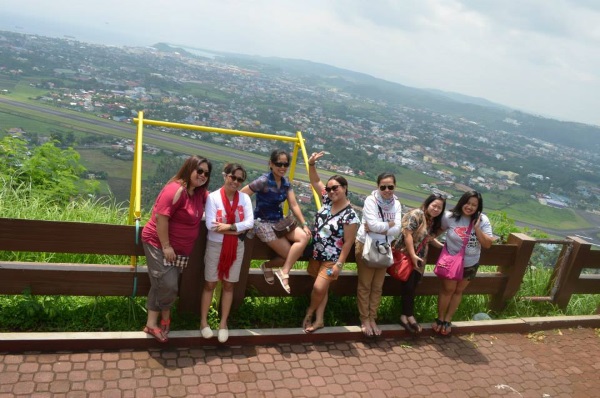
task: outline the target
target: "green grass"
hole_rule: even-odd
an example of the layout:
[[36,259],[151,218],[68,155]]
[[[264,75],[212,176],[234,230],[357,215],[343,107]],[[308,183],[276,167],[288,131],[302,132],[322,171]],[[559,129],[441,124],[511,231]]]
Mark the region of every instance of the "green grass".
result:
[[[81,154],[81,163],[89,170],[101,170],[107,172],[110,177],[131,179],[133,162],[129,160],[123,160],[109,156],[100,149],[87,149],[77,148],[76,150]],[[143,156],[142,163],[143,177],[152,175],[156,172],[157,163],[151,156]]]
[[38,120],[28,117],[26,114],[10,111],[0,105],[0,127],[3,131],[13,127],[18,127],[28,132],[34,132],[40,134],[49,134],[56,129],[53,125],[43,120]]
[[511,217],[523,222],[554,229],[566,229],[587,228],[592,226],[589,221],[581,217],[571,209],[559,209],[541,205],[534,202],[527,202],[529,203],[518,204],[511,207],[510,210]]
[[34,84],[39,83],[40,79],[31,78],[33,79],[28,78],[19,81],[14,87],[14,91],[10,95],[12,99],[18,99],[16,100],[26,101],[30,98],[34,98],[38,96],[46,94],[48,90],[39,89],[30,85],[30,84]]
[[217,102],[223,103],[231,101],[235,97],[231,94],[225,93],[221,91],[216,89],[212,86],[207,85],[199,83],[195,83],[187,82],[182,88],[182,94],[186,95],[190,94],[200,98],[205,98]]
[[13,92],[18,81],[14,80],[13,80],[4,75],[0,76],[0,90],[4,90],[5,89],[11,91],[9,92]]

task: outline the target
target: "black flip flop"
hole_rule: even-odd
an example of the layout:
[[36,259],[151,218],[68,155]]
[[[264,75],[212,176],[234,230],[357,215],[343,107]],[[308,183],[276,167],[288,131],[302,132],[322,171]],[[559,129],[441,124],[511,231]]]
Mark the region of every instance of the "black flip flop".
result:
[[414,334],[419,334],[422,332],[422,328],[419,324],[418,322],[410,323],[409,321],[409,326],[411,327],[414,332]]
[[402,327],[408,332],[414,335],[415,334],[415,330],[412,327],[408,322],[403,322],[401,318],[400,318],[399,322]]

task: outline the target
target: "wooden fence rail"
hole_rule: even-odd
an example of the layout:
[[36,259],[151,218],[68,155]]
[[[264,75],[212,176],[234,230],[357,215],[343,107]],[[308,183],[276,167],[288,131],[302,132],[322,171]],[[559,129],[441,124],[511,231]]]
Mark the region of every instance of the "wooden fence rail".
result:
[[[147,295],[149,288],[146,266],[133,267],[127,264],[130,256],[144,256],[142,244],[136,241],[136,227],[126,226],[72,222],[43,221],[0,218],[0,251],[123,255],[123,265],[105,264],[73,264],[0,261],[0,294],[20,294],[27,289],[33,294],[46,295],[117,296]],[[465,294],[491,294],[491,309],[500,310],[518,292],[529,262],[536,240],[523,234],[511,234],[507,244],[495,245],[482,252],[480,264],[498,266],[498,272],[481,272],[468,287]],[[593,294],[600,293],[600,277],[596,275],[580,275],[582,268],[600,268],[600,252],[590,250],[591,245],[576,237],[566,241],[573,245],[556,286],[554,300],[561,308],[566,308],[572,294],[582,293]],[[288,296],[279,285],[267,285],[259,269],[250,267],[251,260],[265,260],[273,256],[273,252],[263,243],[256,239],[247,239],[240,280],[234,294],[234,308],[238,307],[249,292],[260,297]],[[184,272],[181,280],[179,308],[183,311],[199,313],[200,297],[203,285],[204,266],[203,257],[207,232],[203,226],[190,259],[190,265]],[[343,296],[356,296],[357,277],[355,271],[343,271],[338,282],[333,284],[330,289],[333,294]],[[314,280],[303,270],[292,270],[290,282],[293,296],[304,296],[310,294]],[[436,276],[427,272],[417,289],[417,295],[437,295],[440,283]],[[382,293],[388,296],[400,295],[401,291],[399,283],[387,276]],[[431,248],[429,263],[433,263],[439,254],[439,249]],[[347,262],[354,262],[353,251]],[[134,293],[134,277],[137,287]]]

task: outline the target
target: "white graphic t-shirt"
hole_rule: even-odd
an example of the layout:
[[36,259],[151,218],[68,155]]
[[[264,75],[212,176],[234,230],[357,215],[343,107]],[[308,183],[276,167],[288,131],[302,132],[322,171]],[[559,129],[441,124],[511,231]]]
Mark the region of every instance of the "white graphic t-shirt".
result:
[[[446,211],[442,219],[442,229],[446,231],[446,242],[449,253],[453,255],[459,252],[464,242],[465,238],[471,219],[463,216],[457,221],[456,219],[451,217],[452,212]],[[481,250],[481,246],[476,236],[474,227],[472,228],[465,252],[464,267],[468,267],[473,266],[479,262]],[[479,228],[487,235],[492,236],[492,228],[489,219],[485,214],[481,214]]]

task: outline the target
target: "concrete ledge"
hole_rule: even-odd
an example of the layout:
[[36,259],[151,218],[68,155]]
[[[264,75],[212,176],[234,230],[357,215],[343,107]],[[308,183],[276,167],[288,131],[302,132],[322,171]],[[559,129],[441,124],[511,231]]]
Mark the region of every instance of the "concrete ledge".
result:
[[[341,326],[339,327],[326,327],[311,334],[305,334],[301,328],[253,329],[245,329],[229,330],[229,340],[224,344],[220,344],[215,337],[208,339],[201,338],[200,330],[172,331],[169,336],[169,342],[162,344],[143,332],[75,332],[53,333],[0,333],[0,352],[53,351],[81,351],[95,349],[113,350],[126,349],[169,348],[217,346],[260,345],[278,344],[353,341],[371,341],[362,335],[359,326]],[[453,322],[452,335],[476,333],[525,333],[533,331],[575,327],[600,328],[600,315],[583,316],[537,317],[500,320]],[[413,338],[400,325],[379,325],[383,332],[381,338]],[[430,336],[434,334],[429,323],[423,323],[423,336]]]

